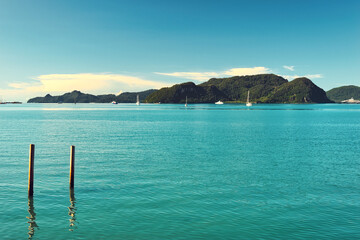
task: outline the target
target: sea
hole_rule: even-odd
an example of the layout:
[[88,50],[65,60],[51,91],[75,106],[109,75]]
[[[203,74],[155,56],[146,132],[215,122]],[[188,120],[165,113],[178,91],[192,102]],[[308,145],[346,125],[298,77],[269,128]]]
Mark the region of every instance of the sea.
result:
[[[227,239],[360,239],[360,105],[330,104],[255,104],[250,108],[242,104],[189,104],[188,108],[181,104],[76,104],[0,104],[0,239]],[[28,198],[29,144],[35,144],[34,175],[34,198]],[[75,183],[74,192],[69,190],[70,145],[75,145]]]

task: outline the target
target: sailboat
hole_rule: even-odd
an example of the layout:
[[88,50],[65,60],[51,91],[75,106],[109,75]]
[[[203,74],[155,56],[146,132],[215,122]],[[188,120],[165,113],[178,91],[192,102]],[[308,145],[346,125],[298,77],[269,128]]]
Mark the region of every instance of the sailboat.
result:
[[248,91],[248,93],[246,105],[248,107],[252,106],[252,104],[249,100],[249,92],[251,91]]
[[137,100],[136,105],[140,105],[139,96],[138,94],[137,96]]
[[187,97],[186,95],[186,100],[185,107],[189,106],[188,105],[187,102]]

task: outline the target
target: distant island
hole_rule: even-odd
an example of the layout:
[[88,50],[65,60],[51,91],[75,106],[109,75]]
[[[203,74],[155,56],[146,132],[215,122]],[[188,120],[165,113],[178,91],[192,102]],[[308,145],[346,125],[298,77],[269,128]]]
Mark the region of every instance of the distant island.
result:
[[15,101],[13,102],[4,102],[0,101],[0,104],[22,104],[22,102]]
[[273,74],[258,74],[260,75],[237,76],[226,78],[213,78],[203,83],[197,85],[192,82],[187,82],[163,88],[159,90],[152,89],[140,92],[125,92],[118,95],[111,94],[99,95],[86,94],[76,90],[59,96],[53,96],[49,94],[43,97],[39,97],[31,98],[27,103],[109,103],[113,101],[120,103],[135,103],[138,94],[140,102],[151,103],[184,103],[186,98],[189,103],[213,103],[220,100],[224,102],[233,103],[242,103],[246,102],[247,92],[250,91],[250,101],[260,103],[324,103],[341,102],[350,98],[360,99],[360,87],[354,86],[345,86],[332,89],[326,92],[313,83],[310,79],[303,77],[289,81],[280,76]]
[[96,95],[86,94],[76,90],[59,96],[52,96],[48,94],[44,97],[38,97],[32,98],[27,101],[29,103],[109,103],[113,101],[120,103],[132,103],[136,102],[137,94],[141,102],[145,100],[147,96],[155,91],[157,91],[153,89],[140,92],[125,92],[118,95],[110,94],[100,95]]
[[335,102],[340,102],[353,98],[359,100],[360,100],[360,87],[352,85],[348,85],[350,86],[345,86],[334,88],[330,90],[326,93],[329,99]]
[[219,100],[227,102],[237,102],[241,103],[246,102],[247,92],[250,91],[250,98],[251,102],[264,103],[329,103],[333,102],[326,96],[326,92],[317,86],[309,78],[299,78],[289,81],[281,77],[274,74],[258,74],[260,75],[242,76],[236,76],[228,78],[213,78],[201,84],[197,85],[192,82],[188,82],[161,89],[150,94],[145,100],[145,102],[152,103],[184,103],[187,96],[188,103],[213,103]]

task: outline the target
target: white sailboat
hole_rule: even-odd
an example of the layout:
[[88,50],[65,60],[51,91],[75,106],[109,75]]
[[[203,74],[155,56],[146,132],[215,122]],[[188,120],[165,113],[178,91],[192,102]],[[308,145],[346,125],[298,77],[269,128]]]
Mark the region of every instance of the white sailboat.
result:
[[356,104],[360,104],[360,100],[355,100],[353,97],[351,98],[350,99],[341,101],[341,103],[347,103]]
[[137,96],[137,100],[136,105],[140,105],[139,96],[138,94]]
[[217,102],[214,103],[216,104],[220,105],[218,104],[222,104],[224,103],[220,100]]
[[185,107],[189,106],[188,105],[187,102],[187,97],[186,95],[186,100]]
[[248,107],[252,106],[252,104],[249,100],[249,92],[251,91],[248,91],[248,93],[246,105]]

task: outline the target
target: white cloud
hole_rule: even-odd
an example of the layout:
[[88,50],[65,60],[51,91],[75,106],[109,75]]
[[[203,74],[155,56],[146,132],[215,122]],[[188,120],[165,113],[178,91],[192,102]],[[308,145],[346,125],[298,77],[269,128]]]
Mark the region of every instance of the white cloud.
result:
[[57,74],[41,75],[33,79],[40,81],[42,85],[35,87],[35,88],[44,92],[59,92],[70,91],[76,89],[84,91],[98,91],[112,89],[112,91],[120,88],[118,87],[129,89],[160,88],[167,84],[158,82],[146,80],[137,77],[115,74],[105,74],[83,73],[77,74]]
[[309,74],[311,75],[306,75],[304,76],[310,79],[323,78],[323,75],[321,74]]
[[269,73],[270,71],[270,69],[265,67],[254,67],[252,68],[233,68],[228,70],[224,72],[225,75],[232,76],[240,76],[251,75],[262,74]]
[[283,77],[290,80],[297,78],[305,77],[310,79],[314,79],[323,78],[323,75],[321,74],[311,74],[307,75],[282,75],[282,77]]
[[0,94],[4,98],[8,99],[17,95],[19,96],[32,97],[47,93],[54,94],[61,94],[75,90],[79,90],[83,92],[96,94],[105,93],[118,93],[120,89],[125,89],[128,91],[139,91],[152,88],[159,89],[159,88],[169,86],[168,83],[147,80],[137,77],[122,75],[118,74],[102,73],[97,74],[93,73],[80,73],[76,74],[54,74],[42,75],[32,78],[36,81],[32,83],[24,82],[7,84],[11,89],[0,89]]
[[163,75],[168,76],[178,77],[188,79],[200,81],[208,80],[210,78],[218,77],[222,76],[218,73],[214,72],[181,72],[165,73],[155,72],[155,74]]
[[285,65],[282,67],[288,70],[293,71],[295,70],[294,67],[296,66],[288,66]]
[[[184,72],[162,73],[156,72],[154,73],[162,75],[175,77],[189,79],[199,81],[206,81],[212,78],[217,77],[240,76],[251,75],[271,73],[271,69],[264,67],[255,67],[251,68],[232,68],[228,70],[220,72]],[[296,78],[305,77],[310,79],[314,79],[323,78],[323,74],[309,74],[305,75],[280,75],[287,79],[292,80]],[[283,66],[286,70],[294,71],[296,66]]]
[[233,68],[225,71],[219,72],[183,72],[163,73],[155,72],[155,74],[158,74],[168,76],[176,77],[194,80],[199,81],[205,81],[210,79],[211,78],[219,77],[232,76],[237,76],[252,75],[268,73],[270,72],[270,69],[265,67],[255,67],[251,68]]

